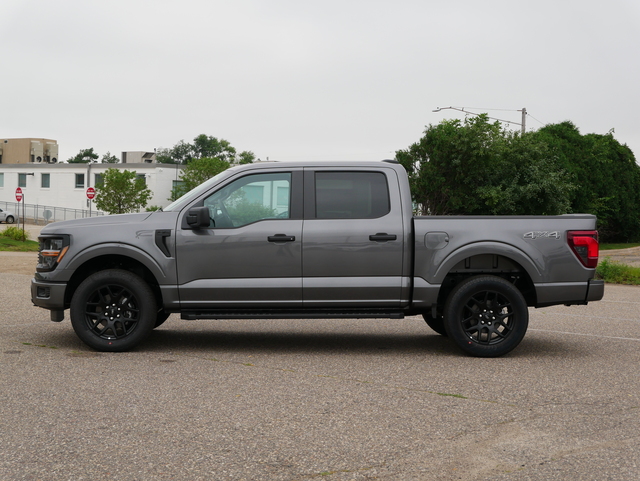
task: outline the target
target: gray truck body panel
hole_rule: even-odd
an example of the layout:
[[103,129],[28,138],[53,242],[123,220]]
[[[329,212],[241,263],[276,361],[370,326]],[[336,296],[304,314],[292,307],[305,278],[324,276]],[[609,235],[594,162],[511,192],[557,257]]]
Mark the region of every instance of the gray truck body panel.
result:
[[[37,272],[32,282],[32,299],[35,305],[57,312],[68,308],[72,291],[85,276],[106,266],[120,266],[138,273],[157,286],[160,304],[168,312],[194,311],[209,312],[221,309],[294,310],[300,313],[345,309],[391,309],[411,313],[427,311],[442,302],[442,286],[448,278],[485,273],[526,277],[535,287],[529,305],[578,304],[602,298],[603,282],[593,280],[595,270],[585,268],[567,244],[566,232],[595,230],[596,218],[590,215],[527,217],[441,216],[413,217],[408,180],[404,169],[398,164],[382,162],[335,163],[261,163],[235,167],[196,188],[162,212],[108,216],[53,223],[43,229],[40,237],[69,236],[69,250],[54,270]],[[273,193],[273,199],[284,202],[283,192],[289,194],[288,207],[277,216],[239,226],[193,228],[186,222],[192,208],[206,206],[214,213],[223,214],[211,202],[229,186],[243,184],[245,177],[271,175],[287,181],[287,191]],[[383,174],[388,190],[388,206],[383,198],[380,205],[356,206],[358,199],[348,200],[352,192],[334,191],[322,194],[325,204],[339,212],[332,218],[321,218],[316,197],[321,193],[319,181],[347,171],[355,176],[371,176],[373,186]],[[368,218],[340,218],[340,205],[366,210]]]

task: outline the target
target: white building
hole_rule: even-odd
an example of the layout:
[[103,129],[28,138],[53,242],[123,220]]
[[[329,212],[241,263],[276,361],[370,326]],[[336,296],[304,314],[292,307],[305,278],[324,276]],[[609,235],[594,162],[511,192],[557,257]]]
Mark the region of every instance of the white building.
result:
[[110,164],[94,163],[88,164],[46,164],[31,163],[27,164],[0,164],[0,204],[9,209],[16,205],[15,193],[19,186],[22,191],[25,204],[70,209],[90,209],[86,193],[88,187],[95,187],[97,178],[109,168],[133,171],[145,178],[146,184],[153,194],[147,205],[164,207],[169,204],[172,188],[179,180],[181,166],[173,164],[142,163]]

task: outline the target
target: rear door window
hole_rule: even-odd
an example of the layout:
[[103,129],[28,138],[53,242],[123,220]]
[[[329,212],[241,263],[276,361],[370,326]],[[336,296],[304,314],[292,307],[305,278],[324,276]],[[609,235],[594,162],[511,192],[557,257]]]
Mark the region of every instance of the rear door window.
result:
[[381,217],[389,213],[390,209],[389,193],[386,176],[379,172],[315,172],[315,218],[320,219],[369,219]]

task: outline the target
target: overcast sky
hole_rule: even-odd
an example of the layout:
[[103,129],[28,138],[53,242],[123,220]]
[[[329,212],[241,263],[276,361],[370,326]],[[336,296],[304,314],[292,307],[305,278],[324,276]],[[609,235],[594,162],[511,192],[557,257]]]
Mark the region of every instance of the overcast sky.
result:
[[464,114],[451,110],[432,112],[438,107],[465,107],[474,112],[488,111],[491,116],[520,123],[522,107],[528,110],[527,130],[570,119],[583,134],[615,132],[615,138],[629,146],[640,161],[640,0],[505,0],[339,0],[191,0],[171,1],[1,0],[0,13],[0,138],[42,137],[58,140],[60,160],[66,160],[83,148],[93,147],[99,154],[170,147],[182,139],[189,142],[200,133],[226,139],[239,150],[250,150],[263,160],[382,160],[420,139],[426,126],[448,118],[464,118]]

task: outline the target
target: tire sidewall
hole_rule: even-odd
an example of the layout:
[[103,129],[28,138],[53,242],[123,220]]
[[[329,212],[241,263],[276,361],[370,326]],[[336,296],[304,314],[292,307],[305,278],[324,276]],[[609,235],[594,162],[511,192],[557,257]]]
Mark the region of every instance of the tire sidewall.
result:
[[5,218],[5,223],[9,224],[13,224],[14,222],[14,217],[12,216],[7,216],[6,220]]
[[[444,312],[445,320],[445,328],[450,338],[464,351],[474,356],[481,357],[495,357],[503,355],[514,349],[522,340],[528,328],[528,308],[525,300],[521,293],[514,285],[502,278],[495,276],[476,276],[461,282],[451,293],[446,303]],[[470,339],[464,330],[461,322],[465,303],[473,296],[484,291],[496,292],[507,298],[510,302],[513,310],[512,314],[514,323],[512,330],[505,339],[495,344],[488,345],[480,344]]]
[[[100,351],[111,352],[117,352],[129,350],[144,340],[155,326],[157,309],[154,295],[147,283],[138,276],[128,271],[112,269],[95,273],[86,278],[78,287],[74,293],[71,301],[70,310],[71,322],[74,330],[80,339],[90,347]],[[110,340],[101,338],[92,332],[85,318],[85,307],[90,296],[99,288],[106,285],[117,285],[130,290],[136,299],[140,313],[137,324],[132,332],[123,338]]]

